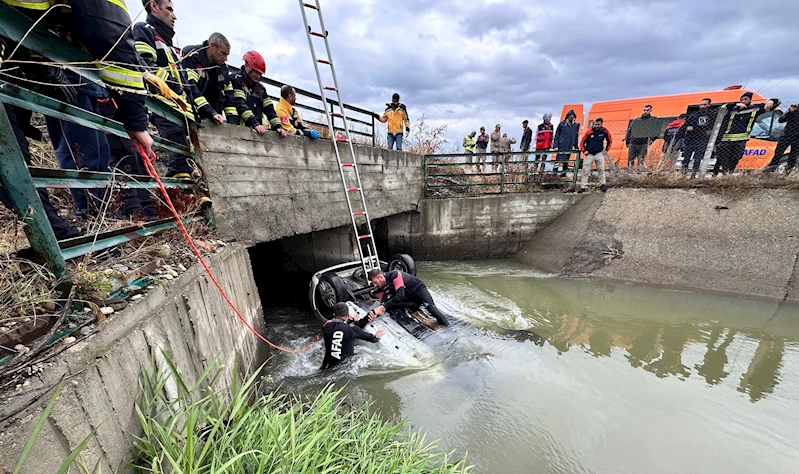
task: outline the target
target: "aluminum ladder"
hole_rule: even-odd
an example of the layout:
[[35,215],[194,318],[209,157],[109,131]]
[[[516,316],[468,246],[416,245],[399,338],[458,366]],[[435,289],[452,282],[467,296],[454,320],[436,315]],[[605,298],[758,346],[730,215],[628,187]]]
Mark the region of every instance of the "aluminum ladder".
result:
[[[330,47],[322,13],[318,0],[314,0],[313,4],[299,0],[300,7],[322,100],[324,110],[334,147],[342,184],[353,228],[356,246],[358,250],[365,278],[370,270],[380,268],[375,241],[362,184],[347,118],[333,61]],[[334,127],[334,117],[340,117],[344,124],[344,130],[349,151],[349,159],[345,161],[342,158]],[[318,59],[313,42],[313,36],[323,38],[328,59]],[[324,86],[320,72],[319,64],[328,65],[332,74],[333,86]],[[316,10],[322,32],[314,31],[309,24],[306,9]],[[328,109],[325,91],[331,91],[336,93],[339,109],[339,113]],[[359,195],[360,209],[355,209],[352,196],[355,192]],[[365,226],[367,233],[361,234],[359,228],[359,219],[365,220]],[[350,177],[348,182],[348,174],[355,174]]]

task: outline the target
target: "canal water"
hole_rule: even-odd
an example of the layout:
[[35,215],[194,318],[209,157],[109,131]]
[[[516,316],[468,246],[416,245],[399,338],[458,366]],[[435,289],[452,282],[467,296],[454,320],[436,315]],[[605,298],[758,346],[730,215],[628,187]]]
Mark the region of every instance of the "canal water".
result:
[[[437,300],[459,323],[444,340],[431,347],[431,357],[420,360],[400,360],[381,353],[379,344],[358,344],[354,361],[331,372],[319,373],[322,351],[314,350],[300,356],[278,356],[270,361],[268,386],[282,385],[291,391],[312,395],[328,383],[336,383],[356,406],[370,403],[388,419],[407,419],[414,429],[426,431],[429,439],[440,439],[439,447],[464,455],[482,473],[739,473],[750,472],[779,473],[799,471],[799,306],[737,297],[585,279],[560,278],[541,273],[512,261],[494,261],[422,264],[418,270]],[[320,326],[305,306],[291,302],[265,309],[271,337],[294,348],[307,344]]]

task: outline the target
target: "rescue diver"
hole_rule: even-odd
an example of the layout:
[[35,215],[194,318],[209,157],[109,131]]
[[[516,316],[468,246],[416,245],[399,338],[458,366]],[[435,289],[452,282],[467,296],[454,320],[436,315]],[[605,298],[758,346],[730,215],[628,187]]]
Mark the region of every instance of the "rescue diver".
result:
[[381,316],[387,311],[398,308],[411,308],[415,309],[424,304],[431,315],[443,326],[449,325],[446,315],[437,308],[424,282],[413,275],[397,270],[384,273],[379,269],[372,269],[367,276],[376,290],[381,305],[372,312],[377,316]]
[[[354,355],[354,339],[360,339],[373,343],[377,343],[383,335],[383,329],[379,329],[374,335],[362,329],[362,325],[353,326],[348,323],[350,316],[349,308],[346,303],[340,302],[335,304],[334,309],[334,318],[325,322],[323,326],[323,336],[325,347],[325,354],[321,369],[326,369],[334,367],[341,363],[344,360]],[[366,317],[362,321],[367,322]]]

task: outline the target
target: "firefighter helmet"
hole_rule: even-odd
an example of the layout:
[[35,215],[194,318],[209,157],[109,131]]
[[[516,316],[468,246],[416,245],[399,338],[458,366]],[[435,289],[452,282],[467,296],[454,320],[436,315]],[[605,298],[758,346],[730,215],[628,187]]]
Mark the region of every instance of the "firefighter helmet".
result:
[[266,64],[264,58],[258,52],[254,51],[248,51],[243,58],[244,62],[253,69],[261,73],[262,74],[266,74]]

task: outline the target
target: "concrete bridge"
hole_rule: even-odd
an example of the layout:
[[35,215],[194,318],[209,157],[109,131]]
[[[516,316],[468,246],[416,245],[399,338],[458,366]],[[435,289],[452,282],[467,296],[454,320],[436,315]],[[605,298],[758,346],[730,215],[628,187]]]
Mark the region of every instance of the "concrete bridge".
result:
[[[200,160],[213,204],[214,215],[218,231],[223,240],[258,243],[281,241],[300,269],[312,270],[348,260],[355,255],[349,216],[332,141],[328,140],[312,141],[303,137],[281,137],[271,132],[263,137],[244,127],[222,126],[204,128],[199,132]],[[513,254],[539,231],[562,214],[577,200],[579,196],[557,193],[535,194],[510,194],[474,198],[424,199],[424,159],[421,155],[356,145],[355,150],[378,248],[381,254],[401,251],[413,254],[417,259],[484,258],[507,256]],[[353,170],[344,170],[350,185],[355,185]]]

